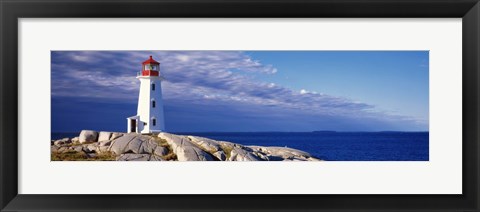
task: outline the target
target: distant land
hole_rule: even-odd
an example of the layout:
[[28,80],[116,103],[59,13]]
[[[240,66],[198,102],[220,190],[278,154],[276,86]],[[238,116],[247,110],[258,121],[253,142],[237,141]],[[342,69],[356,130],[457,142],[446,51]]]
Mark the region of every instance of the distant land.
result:
[[426,133],[430,131],[336,131],[326,130],[323,130],[319,131],[311,131],[314,133]]

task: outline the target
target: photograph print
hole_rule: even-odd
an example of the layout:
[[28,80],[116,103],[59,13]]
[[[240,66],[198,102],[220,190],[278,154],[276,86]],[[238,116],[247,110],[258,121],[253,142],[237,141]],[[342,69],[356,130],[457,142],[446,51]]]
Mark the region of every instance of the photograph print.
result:
[[51,161],[206,161],[227,162],[232,161],[301,162],[356,161],[429,161],[429,51],[230,51],[51,51]]

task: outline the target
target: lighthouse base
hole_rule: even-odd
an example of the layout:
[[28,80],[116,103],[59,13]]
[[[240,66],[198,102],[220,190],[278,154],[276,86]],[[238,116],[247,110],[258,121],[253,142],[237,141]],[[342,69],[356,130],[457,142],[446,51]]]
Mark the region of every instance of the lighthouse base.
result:
[[131,116],[133,117],[128,117],[127,120],[127,133],[131,133],[133,132],[138,133],[139,131],[138,126],[139,120],[139,116]]
[[151,129],[140,126],[146,124],[140,120],[140,116],[136,115],[138,116],[132,116],[127,118],[127,133],[140,133],[145,134],[154,133],[158,133],[165,132],[164,130],[160,129]]

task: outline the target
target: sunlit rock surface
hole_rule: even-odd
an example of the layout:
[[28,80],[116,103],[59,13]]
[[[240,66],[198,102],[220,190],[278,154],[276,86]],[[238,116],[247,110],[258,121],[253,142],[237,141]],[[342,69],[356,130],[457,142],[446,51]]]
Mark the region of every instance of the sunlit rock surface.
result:
[[79,137],[71,138],[64,138],[51,141],[51,146],[52,160],[106,160],[129,161],[320,161],[320,159],[314,158],[308,153],[300,150],[284,147],[247,146],[226,141],[218,141],[211,139],[197,136],[183,135],[178,135],[164,132],[157,134],[149,134],[106,132],[97,132],[89,130],[82,130]]

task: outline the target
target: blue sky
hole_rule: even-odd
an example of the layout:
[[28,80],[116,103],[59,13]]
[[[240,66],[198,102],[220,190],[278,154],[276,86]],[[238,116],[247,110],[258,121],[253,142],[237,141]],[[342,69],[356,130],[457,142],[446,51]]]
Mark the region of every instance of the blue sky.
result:
[[172,132],[299,131],[329,130],[346,131],[428,131],[429,97],[429,82],[428,51],[52,51],[52,132],[76,132],[83,129],[118,131],[126,131],[126,118],[136,114],[139,82],[135,77],[141,67],[141,63],[151,55],[161,63],[161,71],[166,79],[162,84],[167,130]]

